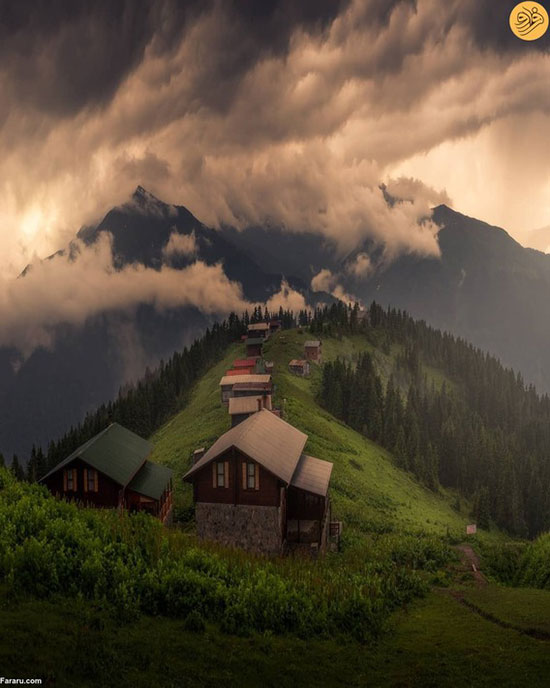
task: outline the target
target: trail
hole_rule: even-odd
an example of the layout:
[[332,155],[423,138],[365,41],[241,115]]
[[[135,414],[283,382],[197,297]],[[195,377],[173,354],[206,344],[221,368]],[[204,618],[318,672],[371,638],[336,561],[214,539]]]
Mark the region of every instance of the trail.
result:
[[[537,639],[537,640],[550,641],[550,633],[539,629],[522,628],[511,623],[500,619],[489,612],[482,609],[472,602],[465,598],[465,590],[450,589],[449,593],[457,602],[486,620],[505,629],[513,630],[523,635]],[[465,570],[470,572],[477,588],[482,588],[488,586],[488,581],[480,570],[480,563],[478,557],[469,544],[461,544],[456,547]]]
[[480,563],[478,557],[469,544],[460,544],[456,548],[460,555],[461,563],[465,566],[465,570],[470,571],[477,587],[482,587],[487,585],[487,580],[480,570]]

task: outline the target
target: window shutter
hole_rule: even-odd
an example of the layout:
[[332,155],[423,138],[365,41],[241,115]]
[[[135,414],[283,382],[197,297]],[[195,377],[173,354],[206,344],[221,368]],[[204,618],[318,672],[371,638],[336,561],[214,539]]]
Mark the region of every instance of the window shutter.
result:
[[73,469],[73,490],[76,491],[77,491],[77,469]]
[[217,486],[216,462],[213,462],[212,465],[212,483],[214,488],[218,487]]
[[94,491],[97,492],[98,492],[98,474],[97,470],[94,470]]
[[227,489],[229,486],[229,462],[225,460],[224,465],[224,485]]
[[243,489],[247,489],[247,464],[244,460],[242,463],[242,487]]
[[259,470],[259,464],[256,463],[255,466],[255,489],[258,490],[260,489]]
[[84,469],[83,474],[83,488],[84,492],[87,492],[88,490],[88,470],[86,469]]
[[67,490],[67,470],[64,470],[63,473],[63,488],[66,493]]

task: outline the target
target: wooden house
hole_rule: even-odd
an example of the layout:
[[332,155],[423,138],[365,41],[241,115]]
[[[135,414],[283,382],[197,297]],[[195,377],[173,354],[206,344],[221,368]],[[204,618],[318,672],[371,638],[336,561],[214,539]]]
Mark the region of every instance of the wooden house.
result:
[[228,411],[231,418],[231,426],[233,427],[243,421],[251,415],[263,409],[272,410],[272,396],[267,394],[261,395],[249,396],[235,396],[229,399]]
[[254,374],[255,369],[255,365],[254,367],[248,368],[231,369],[226,371],[225,375],[228,376],[235,376],[250,375]]
[[257,358],[248,358],[244,359],[237,359],[233,361],[232,368],[236,370],[241,369],[248,369],[250,368],[254,370],[256,366],[257,362]]
[[224,433],[190,469],[184,476],[184,480],[193,484],[197,532],[200,537],[258,552],[279,554],[290,548],[305,548],[309,551],[323,551],[327,542],[330,511],[328,491],[333,464],[304,454],[307,436],[266,409],[262,409]]
[[277,319],[272,319],[269,323],[269,330],[270,334],[273,334],[279,331],[282,327],[281,321]]
[[247,331],[249,338],[257,338],[268,339],[270,332],[270,324],[265,322],[261,322],[248,325]]
[[302,359],[298,360],[294,359],[289,362],[289,370],[295,374],[301,376],[308,376],[310,372],[310,366],[308,361]]
[[172,504],[172,470],[147,460],[153,448],[150,443],[118,424],[114,423],[78,448],[50,471],[40,480],[54,495],[79,502],[90,507],[122,508],[132,511],[146,511],[166,523],[171,520]]
[[247,357],[260,357],[262,354],[262,349],[264,341],[264,338],[260,337],[248,337],[245,342],[246,346],[246,353]]
[[234,375],[224,375],[221,379],[219,384],[221,391],[221,399],[222,403],[227,404],[229,400],[234,394],[234,386],[242,384],[256,385],[255,389],[257,390],[259,384],[262,391],[266,389],[271,393],[272,384],[271,375],[265,374],[260,375],[240,374]]
[[304,347],[304,357],[309,361],[314,361],[318,363],[322,363],[322,342],[319,340],[311,340],[305,342]]
[[232,397],[242,397],[260,395],[262,396],[271,395],[273,390],[273,385],[271,381],[267,382],[263,382],[239,382],[233,386],[232,393]]

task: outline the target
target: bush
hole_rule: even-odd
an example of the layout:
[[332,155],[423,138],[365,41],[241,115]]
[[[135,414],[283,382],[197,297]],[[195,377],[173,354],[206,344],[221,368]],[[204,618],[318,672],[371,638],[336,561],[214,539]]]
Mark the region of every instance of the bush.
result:
[[184,627],[186,631],[201,633],[205,631],[206,626],[203,618],[201,614],[197,611],[193,609],[186,617],[184,621]]
[[234,634],[265,633],[294,633],[303,638],[347,634],[361,640],[380,634],[393,610],[426,590],[426,583],[413,569],[436,570],[448,555],[447,548],[434,539],[381,534],[370,550],[353,545],[349,530],[348,552],[312,562],[293,558],[268,560],[209,546],[198,546],[179,532],[168,533],[158,521],[143,514],[121,516],[115,511],[86,510],[55,499],[42,487],[19,483],[5,470],[0,471],[0,573],[8,590],[17,595],[28,594],[39,597],[66,595],[74,599],[88,599],[115,611],[119,619],[128,620],[141,613],[160,614],[184,619],[185,629],[200,632],[207,621],[220,623],[223,629]]

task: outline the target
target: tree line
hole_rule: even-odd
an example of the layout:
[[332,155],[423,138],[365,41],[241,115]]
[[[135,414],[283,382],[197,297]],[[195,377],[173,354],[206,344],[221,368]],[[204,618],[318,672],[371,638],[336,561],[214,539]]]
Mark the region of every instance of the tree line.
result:
[[502,365],[497,359],[459,338],[432,328],[422,321],[415,321],[405,312],[373,304],[367,313],[339,304],[315,311],[309,328],[319,335],[363,334],[391,360],[390,369],[382,378],[375,354],[364,353],[354,363],[338,360],[324,365],[320,395],[322,405],[339,418],[392,452],[401,467],[412,472],[430,488],[436,490],[439,485],[454,488],[473,502],[474,515],[479,525],[486,528],[491,520],[512,534],[532,537],[550,528],[550,400],[548,395],[538,395],[532,385],[526,385],[520,375]]
[[[221,323],[215,324],[190,346],[175,354],[166,362],[161,361],[158,367],[152,371],[148,370],[138,382],[123,386],[115,400],[105,403],[85,417],[81,423],[71,428],[60,438],[51,440],[46,448],[33,446],[27,461],[23,462],[17,455],[13,456],[10,466],[13,473],[21,480],[36,481],[85,442],[101,431],[111,423],[116,422],[143,437],[148,437],[187,403],[192,385],[213,365],[223,357],[229,344],[240,339],[246,333],[248,324],[278,318],[285,329],[295,326],[294,314],[290,310],[269,311],[258,306],[251,313],[247,311],[240,316],[232,313]],[[0,452],[0,466],[6,463]]]

